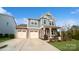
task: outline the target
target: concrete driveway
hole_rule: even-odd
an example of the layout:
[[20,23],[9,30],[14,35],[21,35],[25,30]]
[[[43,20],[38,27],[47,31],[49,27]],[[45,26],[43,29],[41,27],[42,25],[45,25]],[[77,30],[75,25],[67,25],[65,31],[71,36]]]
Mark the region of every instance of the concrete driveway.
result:
[[0,49],[0,51],[60,51],[58,49],[44,41],[40,39],[14,39],[0,43],[0,45],[4,45],[7,44],[8,46],[4,48]]

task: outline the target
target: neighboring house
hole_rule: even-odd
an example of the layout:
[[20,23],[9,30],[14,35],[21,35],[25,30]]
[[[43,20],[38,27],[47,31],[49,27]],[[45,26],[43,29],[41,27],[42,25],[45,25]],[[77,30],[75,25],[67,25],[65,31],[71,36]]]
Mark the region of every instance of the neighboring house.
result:
[[15,34],[16,32],[16,27],[15,18],[12,16],[5,14],[1,14],[0,12],[0,34]]
[[[32,19],[32,18],[29,18],[27,19],[27,28],[25,32],[23,32],[23,29],[26,29],[22,27],[20,29],[18,27],[17,30],[19,32],[18,30],[20,30],[20,34],[17,34],[22,36],[22,39],[24,37],[24,38],[26,37],[31,39],[31,38],[33,39],[33,38],[41,38],[41,39],[44,39],[44,36],[47,35],[49,39],[56,36],[57,35],[57,29],[59,29],[60,27],[57,27],[55,23],[55,17],[54,16],[52,16],[52,14],[49,13],[44,14],[44,15],[37,19]],[[25,37],[24,37],[24,35],[22,36],[23,33],[26,33]],[[19,36],[20,37],[20,36]]]

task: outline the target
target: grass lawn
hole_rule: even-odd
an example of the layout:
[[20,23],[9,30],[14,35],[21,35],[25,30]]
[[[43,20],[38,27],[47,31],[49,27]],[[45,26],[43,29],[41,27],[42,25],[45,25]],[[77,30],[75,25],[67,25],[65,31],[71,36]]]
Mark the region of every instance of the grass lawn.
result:
[[3,42],[10,39],[11,38],[0,38],[0,42]]
[[50,44],[54,46],[60,50],[63,51],[79,51],[79,40],[74,40],[74,39],[71,41],[67,41],[55,42],[50,42]]

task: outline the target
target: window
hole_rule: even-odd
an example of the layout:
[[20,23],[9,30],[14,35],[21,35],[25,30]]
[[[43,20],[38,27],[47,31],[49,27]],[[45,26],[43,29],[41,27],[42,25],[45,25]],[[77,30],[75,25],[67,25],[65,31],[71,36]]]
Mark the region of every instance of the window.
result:
[[36,25],[37,25],[36,21],[35,24]]
[[7,24],[6,22],[7,26],[9,25],[8,21]]
[[37,22],[31,22],[32,25],[37,25]]
[[37,32],[36,30],[35,32]]
[[21,32],[20,28],[19,30],[18,28],[18,32]]
[[44,24],[46,24],[46,20],[44,20]]
[[49,22],[49,25],[51,25],[51,22]]
[[32,21],[31,24],[34,24]]
[[23,30],[23,32],[26,32],[26,30]]
[[22,32],[26,32],[26,29],[22,29]]
[[34,31],[29,31],[32,32]]
[[52,25],[54,25],[54,22],[52,22]]

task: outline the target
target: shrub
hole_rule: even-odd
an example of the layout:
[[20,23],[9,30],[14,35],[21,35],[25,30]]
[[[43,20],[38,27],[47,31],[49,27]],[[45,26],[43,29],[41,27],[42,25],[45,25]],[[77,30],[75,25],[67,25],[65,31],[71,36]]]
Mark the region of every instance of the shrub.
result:
[[5,34],[4,37],[9,37],[9,34]]
[[67,40],[67,36],[65,31],[62,31],[62,40],[65,41]]
[[0,38],[4,37],[3,36],[3,34],[0,34]]
[[44,35],[44,40],[48,40],[48,35]]
[[14,34],[10,34],[9,36],[11,39],[15,38],[15,35]]
[[13,34],[3,34],[5,35],[1,34],[0,33],[0,38],[11,38],[11,39],[15,38],[15,35]]
[[79,31],[77,31],[73,37],[74,39],[79,40]]

